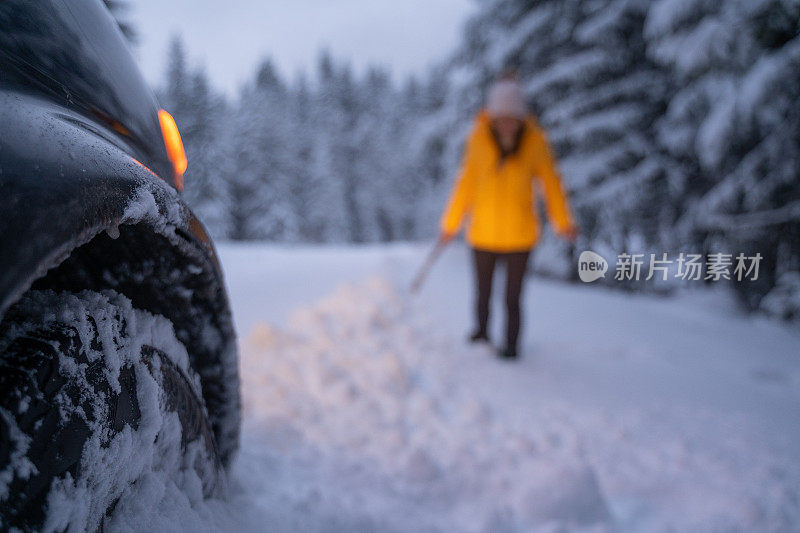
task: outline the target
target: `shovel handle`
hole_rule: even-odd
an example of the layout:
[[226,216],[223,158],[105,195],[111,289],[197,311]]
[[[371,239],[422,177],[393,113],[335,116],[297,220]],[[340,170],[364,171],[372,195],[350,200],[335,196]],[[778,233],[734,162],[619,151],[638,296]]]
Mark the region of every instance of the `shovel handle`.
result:
[[418,292],[432,267],[448,243],[446,241],[439,239],[427,255],[425,260],[416,275],[411,285],[410,291],[413,294]]

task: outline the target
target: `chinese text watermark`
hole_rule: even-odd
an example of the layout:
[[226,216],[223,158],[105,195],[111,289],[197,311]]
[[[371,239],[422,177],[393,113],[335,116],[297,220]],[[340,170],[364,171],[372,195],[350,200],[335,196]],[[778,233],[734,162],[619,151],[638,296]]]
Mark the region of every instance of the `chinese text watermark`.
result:
[[[622,253],[617,256],[613,279],[617,281],[634,281],[655,279],[665,281],[672,278],[688,281],[717,281],[721,280],[756,281],[759,275],[759,268],[762,257],[759,252],[754,255],[715,253],[705,255],[681,252],[677,257],[670,257],[667,253],[657,254],[634,254]],[[578,262],[578,273],[581,280],[588,283],[604,277],[608,269],[608,263],[602,256],[590,250],[586,250],[580,254]]]

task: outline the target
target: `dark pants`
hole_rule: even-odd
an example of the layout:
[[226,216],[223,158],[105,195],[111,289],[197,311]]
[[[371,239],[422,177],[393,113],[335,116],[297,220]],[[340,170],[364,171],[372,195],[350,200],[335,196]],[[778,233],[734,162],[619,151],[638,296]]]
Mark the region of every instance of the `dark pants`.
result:
[[520,299],[528,259],[531,251],[504,253],[498,253],[481,250],[473,249],[476,277],[477,298],[476,307],[477,330],[484,335],[487,331],[493,275],[497,259],[506,263],[506,347],[516,350],[521,322]]

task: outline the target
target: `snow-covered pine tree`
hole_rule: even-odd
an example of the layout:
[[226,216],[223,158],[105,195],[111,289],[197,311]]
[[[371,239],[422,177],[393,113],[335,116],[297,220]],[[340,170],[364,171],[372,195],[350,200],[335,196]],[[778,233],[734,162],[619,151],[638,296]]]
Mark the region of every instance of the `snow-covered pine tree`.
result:
[[339,137],[348,136],[344,130],[347,120],[337,98],[337,67],[328,51],[323,51],[318,60],[315,81],[315,89],[312,93],[310,124],[313,134],[313,144],[312,165],[309,169],[314,184],[310,189],[311,197],[308,215],[311,225],[322,242],[347,242],[350,238],[347,210],[345,200],[345,183],[339,171],[341,160],[337,152],[347,142]]
[[648,53],[675,82],[668,108],[659,125],[659,140],[689,177],[681,204],[686,209],[679,225],[679,241],[709,251],[760,253],[764,256],[759,282],[736,283],[743,300],[750,309],[758,306],[762,296],[778,283],[781,277],[794,278],[800,267],[800,2],[779,0],[712,2],[701,0],[659,0],[649,8],[646,25]]
[[390,81],[386,72],[372,67],[358,83],[356,98],[358,108],[357,117],[353,133],[357,154],[355,161],[355,172],[358,176],[358,187],[356,200],[360,207],[363,230],[362,237],[364,241],[393,240],[395,223],[390,213],[393,193],[393,178],[391,164],[392,136],[389,125],[391,96],[389,92]]
[[249,239],[287,240],[296,238],[297,228],[291,199],[289,161],[292,156],[288,149],[292,140],[289,135],[293,119],[291,114],[290,97],[286,87],[270,60],[264,60],[260,65],[252,82],[243,87],[235,114],[232,139],[236,169],[230,180],[230,192],[231,196],[230,215],[234,223],[232,238]]
[[398,154],[406,179],[410,180],[407,193],[412,199],[410,207],[404,214],[407,219],[406,239],[432,238],[438,230],[438,220],[442,207],[444,188],[449,188],[452,169],[448,164],[445,152],[448,146],[453,146],[454,136],[449,128],[457,122],[448,112],[446,104],[449,92],[449,80],[445,69],[435,67],[420,81],[411,77],[406,83],[401,95],[403,114],[401,118],[404,140],[402,146],[406,148]]
[[190,76],[184,44],[181,36],[175,35],[171,39],[167,56],[169,60],[166,73],[166,85],[158,94],[162,106],[170,112],[177,121],[186,117],[187,121],[191,113]]
[[356,85],[350,65],[337,66],[326,53],[321,59],[319,74],[319,100],[323,113],[321,127],[326,136],[324,140],[324,158],[330,178],[340,182],[344,206],[343,213],[345,226],[343,239],[352,242],[364,242],[365,236],[363,205],[359,198],[363,193],[362,184],[357,167],[359,149],[356,134],[356,128],[359,118],[359,102],[356,93]]
[[315,141],[319,133],[313,121],[315,112],[313,107],[315,103],[306,77],[302,74],[293,83],[289,97],[289,124],[287,150],[286,173],[289,196],[288,200],[292,208],[296,231],[293,240],[308,242],[323,242],[325,225],[324,214],[324,195],[319,193],[325,190],[325,184],[319,182],[320,175],[314,171]]

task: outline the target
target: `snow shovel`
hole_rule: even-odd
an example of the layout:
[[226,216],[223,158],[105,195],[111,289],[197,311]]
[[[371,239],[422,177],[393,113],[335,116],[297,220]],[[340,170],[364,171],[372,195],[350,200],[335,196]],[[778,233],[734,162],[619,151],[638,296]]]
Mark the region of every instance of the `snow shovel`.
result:
[[434,246],[428,254],[424,262],[418,271],[410,287],[410,291],[413,295],[418,292],[432,267],[435,262],[449,243],[442,240],[437,240]]

